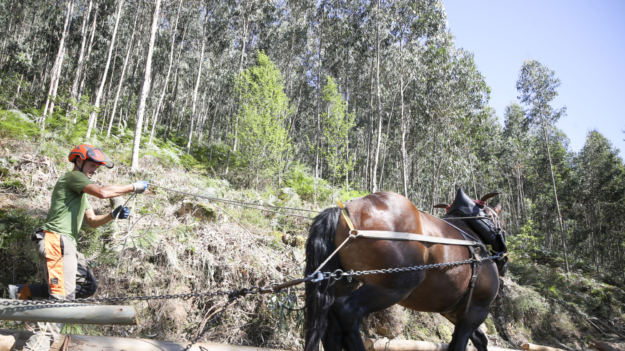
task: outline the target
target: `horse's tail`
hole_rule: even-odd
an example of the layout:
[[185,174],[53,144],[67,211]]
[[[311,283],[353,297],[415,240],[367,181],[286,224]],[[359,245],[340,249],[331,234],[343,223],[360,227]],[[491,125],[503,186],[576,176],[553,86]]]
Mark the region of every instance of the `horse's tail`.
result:
[[[306,338],[305,351],[317,351],[320,340],[324,337],[328,324],[328,314],[334,301],[334,289],[329,280],[323,280],[317,283],[307,282],[305,287],[306,297]],[[335,207],[325,210],[316,217],[311,227],[306,245],[306,261],[305,276],[308,276],[314,272],[324,260],[328,258],[335,249],[334,239],[337,225],[340,213],[340,208]],[[338,256],[334,256],[322,267],[321,272],[333,272],[340,267]]]

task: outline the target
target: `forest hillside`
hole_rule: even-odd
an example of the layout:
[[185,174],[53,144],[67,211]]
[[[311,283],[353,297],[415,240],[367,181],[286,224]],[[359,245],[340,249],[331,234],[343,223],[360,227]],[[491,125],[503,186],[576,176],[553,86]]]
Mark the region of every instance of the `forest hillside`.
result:
[[[279,214],[225,203],[208,201],[151,187],[147,192],[129,200],[132,217],[95,229],[85,226],[78,248],[89,260],[100,286],[96,297],[129,296],[231,291],[246,287],[263,286],[303,276],[304,246],[310,219]],[[519,349],[524,342],[531,342],[572,350],[586,349],[591,338],[606,341],[617,347],[624,346],[611,331],[595,321],[605,334],[593,327],[588,318],[598,318],[619,333],[625,328],[625,292],[623,285],[596,273],[593,267],[576,265],[573,273],[566,275],[556,255],[539,247],[526,245],[527,240],[514,233],[510,239],[512,262],[507,276],[501,279],[501,290],[483,327],[493,345]],[[38,144],[35,139],[5,137],[0,140],[1,183],[0,220],[1,245],[0,250],[0,287],[5,298],[8,284],[40,282],[42,278],[37,269],[37,257],[30,243],[31,232],[45,220],[52,188],[61,173],[72,169],[65,158],[73,143],[54,139]],[[141,158],[141,171],[133,172],[129,166],[130,147],[111,141],[103,146],[118,163],[114,169],[101,171],[95,178],[99,184],[126,184],[139,177],[169,188],[221,199],[313,210],[333,206],[332,195],[346,200],[361,194],[320,192],[314,204],[312,188],[301,186],[310,175],[303,174],[287,175],[285,180],[292,187],[256,189],[235,187],[229,180],[197,166],[199,162],[185,154],[183,148],[168,145],[152,146],[150,154]],[[293,310],[304,306],[303,291],[294,290],[276,295],[251,295],[227,312],[201,339],[214,342],[288,349],[301,349],[303,345],[303,311]],[[65,325],[64,333],[149,338],[180,341],[189,341],[205,326],[206,318],[226,298],[220,296],[192,299],[156,300],[132,303],[139,310],[139,327]],[[403,339],[449,342],[454,326],[440,315],[415,312],[396,306],[365,318],[362,337]],[[90,202],[96,213],[106,213],[114,207],[113,202],[93,198]],[[21,329],[27,326],[0,321],[0,328]]]
[[[8,0],[0,3],[0,251],[2,288],[18,280],[37,281],[35,258],[27,238],[45,217],[56,178],[70,168],[65,158],[72,147],[86,142],[104,149],[118,166],[97,176],[100,184],[125,184],[142,179],[171,188],[213,197],[313,210],[334,206],[333,197],[344,200],[379,191],[393,191],[405,196],[426,213],[443,215],[434,205],[451,202],[460,186],[474,199],[497,190],[514,262],[486,328],[495,343],[514,345],[530,339],[579,350],[597,330],[585,318],[596,317],[622,333],[624,327],[625,247],[625,164],[619,150],[601,133],[589,130],[583,149],[571,151],[568,138],[555,124],[566,117],[566,107],[553,104],[562,83],[547,62],[520,61],[515,95],[503,112],[489,107],[490,90],[469,51],[456,47],[447,20],[441,0],[358,1],[62,0],[57,2]],[[93,263],[104,295],[242,288],[300,276],[309,219],[200,200],[152,187],[146,194],[132,199],[133,219],[93,230],[84,225],[84,238],[78,245]],[[281,307],[295,303],[297,292],[243,302],[206,335],[211,340],[286,348],[301,347],[301,314]],[[79,327],[79,332],[189,340],[206,321],[202,318],[217,302],[207,298],[202,301],[154,302],[140,306],[146,324],[131,329]],[[378,328],[374,317],[362,333],[398,335],[407,338],[449,341],[450,325],[443,318],[393,308],[384,319],[398,328]],[[94,199],[95,210],[105,213],[113,204]],[[304,211],[293,211],[301,217],[315,215]]]

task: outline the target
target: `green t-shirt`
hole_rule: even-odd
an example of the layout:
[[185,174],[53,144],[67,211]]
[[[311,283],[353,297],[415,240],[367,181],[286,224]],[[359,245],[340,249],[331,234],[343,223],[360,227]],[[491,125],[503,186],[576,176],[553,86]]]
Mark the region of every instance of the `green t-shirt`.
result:
[[91,207],[87,199],[87,194],[82,192],[83,188],[88,185],[94,183],[84,173],[77,171],[71,171],[62,175],[57,182],[53,190],[50,209],[42,229],[51,232],[68,236],[77,245],[78,236],[84,217],[85,211]]

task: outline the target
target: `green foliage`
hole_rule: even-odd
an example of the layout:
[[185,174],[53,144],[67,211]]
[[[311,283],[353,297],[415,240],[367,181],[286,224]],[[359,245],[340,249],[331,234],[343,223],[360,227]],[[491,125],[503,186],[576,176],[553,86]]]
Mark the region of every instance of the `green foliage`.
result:
[[285,176],[285,184],[294,190],[304,200],[309,201],[313,201],[316,199],[323,199],[325,200],[331,197],[333,192],[326,180],[312,177],[309,167],[297,162],[292,164]]
[[35,119],[34,115],[17,110],[4,110],[0,112],[0,137],[23,139],[25,139],[37,136],[41,134],[40,130],[35,123]]
[[347,151],[348,145],[348,134],[354,126],[354,116],[347,113],[347,104],[342,95],[339,93],[337,85],[332,77],[328,76],[326,85],[322,88],[323,100],[326,105],[326,112],[322,113],[323,134],[326,145],[312,145],[311,149],[320,151],[326,162],[329,169],[332,174],[332,180],[344,178],[348,171],[354,170],[353,160],[349,159]]
[[555,77],[555,72],[547,67],[534,60],[526,60],[523,63],[516,86],[521,95],[520,100],[529,107],[526,113],[526,117],[529,123],[541,125],[552,124],[556,122],[566,111],[565,107],[554,111],[550,104],[558,94],[556,89],[561,85],[560,80]]
[[285,127],[285,119],[291,112],[288,99],[284,91],[282,76],[273,63],[264,52],[260,51],[257,55],[257,65],[249,68],[235,78],[236,91],[241,100],[238,113],[240,121],[238,140],[240,147],[241,162],[246,165],[251,178],[260,176],[268,178],[275,176],[283,168],[286,161],[286,155],[291,147]]

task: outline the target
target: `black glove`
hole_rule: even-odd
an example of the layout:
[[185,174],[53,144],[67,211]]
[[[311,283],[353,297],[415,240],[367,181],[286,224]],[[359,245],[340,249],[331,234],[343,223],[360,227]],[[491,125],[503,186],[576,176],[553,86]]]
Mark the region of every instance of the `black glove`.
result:
[[111,216],[112,216],[114,220],[116,218],[121,219],[126,219],[129,217],[130,213],[130,209],[127,207],[123,207],[120,205],[111,212]]

